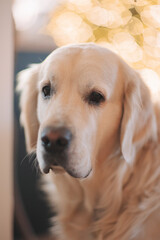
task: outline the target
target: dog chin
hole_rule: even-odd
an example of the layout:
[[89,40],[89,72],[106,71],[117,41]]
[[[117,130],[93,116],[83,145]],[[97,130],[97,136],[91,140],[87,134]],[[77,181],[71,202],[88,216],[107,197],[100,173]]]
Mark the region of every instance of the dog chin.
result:
[[40,167],[42,173],[46,174],[50,172],[50,169],[53,173],[58,174],[62,174],[67,173],[74,178],[77,178],[82,179],[86,178],[90,176],[92,171],[92,169],[91,167],[88,171],[82,172],[84,171],[78,171],[74,168],[70,168],[70,167],[65,165],[65,163],[64,165],[62,160],[60,165],[60,162],[58,165],[54,160],[54,163],[50,164],[46,164],[46,162],[51,162],[51,159],[47,158],[45,162],[44,158]]
[[68,174],[74,178],[78,178],[81,179],[89,177],[92,171],[92,169],[91,169],[86,173],[85,174],[74,171],[68,170],[70,169],[65,169],[65,170]]

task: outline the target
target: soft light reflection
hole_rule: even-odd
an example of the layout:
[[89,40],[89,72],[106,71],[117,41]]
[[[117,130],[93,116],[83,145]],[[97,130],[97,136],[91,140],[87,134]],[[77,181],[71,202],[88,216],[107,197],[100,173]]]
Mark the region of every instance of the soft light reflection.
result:
[[136,6],[144,6],[148,4],[149,4],[150,1],[148,0],[149,1],[145,0],[121,0],[126,4]]
[[160,48],[160,31],[156,29],[152,28],[145,28],[143,32],[144,42],[150,46],[154,46],[155,47]]
[[156,28],[160,28],[160,5],[153,5],[151,6],[146,6],[143,10],[140,15],[142,20],[144,23],[145,24],[150,27]]
[[139,35],[143,33],[143,31],[144,31],[142,22],[136,17],[132,17],[128,23],[126,27],[126,28],[130,34],[135,35]]
[[38,2],[36,1],[29,0],[24,2],[24,1],[17,0],[13,5],[13,7],[12,9],[15,22],[16,26],[16,29],[20,31],[23,31],[33,26],[33,25],[36,20],[38,12]]
[[146,68],[139,70],[139,73],[141,76],[145,81],[148,86],[151,90],[153,100],[155,100],[159,98],[160,92],[160,78],[156,72],[150,69]]
[[25,31],[29,30],[33,31],[39,26],[43,27],[43,26],[44,21],[46,25],[46,19],[49,19],[48,14],[51,9],[54,9],[58,2],[63,1],[63,0],[38,0],[15,0],[13,1],[12,10],[13,16],[17,31]]
[[113,38],[113,43],[121,56],[129,63],[134,63],[139,61],[142,60],[143,54],[143,52],[140,47],[136,42],[133,36],[126,32],[120,32],[116,34],[115,35]]
[[[123,0],[119,1],[115,0],[103,0],[99,1],[95,0],[34,0],[15,0],[13,7],[13,12],[17,29],[22,31],[33,27],[34,22],[38,19],[37,17],[40,11],[42,16],[50,16],[50,20],[46,28],[46,33],[52,36],[57,46],[61,46],[72,43],[95,42],[100,45],[108,48],[118,54],[133,67],[140,70],[146,69],[149,76],[160,77],[160,0]],[[55,2],[60,3],[55,10]]]
[[86,23],[83,20],[80,16],[73,12],[64,12],[58,16],[50,23],[49,30],[51,31],[50,34],[53,34],[55,42],[60,46],[72,43],[77,43],[86,42],[92,35],[92,30],[90,26]]
[[93,5],[91,0],[69,0],[67,1],[68,5],[68,8],[70,8],[76,11],[81,12],[82,12],[82,13],[87,11],[91,9]]
[[[53,13],[47,29],[49,34],[53,37],[59,47],[60,46],[70,43],[87,42],[92,41],[104,47],[108,48],[118,54],[130,65],[136,69],[142,70],[143,76],[149,76],[158,79],[160,75],[160,0],[123,0],[119,1],[115,0],[103,0],[99,1],[93,0],[66,0],[64,4]],[[70,14],[67,14],[69,10]]]

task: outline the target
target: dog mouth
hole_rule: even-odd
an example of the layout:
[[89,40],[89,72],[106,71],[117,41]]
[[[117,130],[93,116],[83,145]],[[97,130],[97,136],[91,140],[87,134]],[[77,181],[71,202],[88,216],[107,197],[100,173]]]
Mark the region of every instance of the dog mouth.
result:
[[56,163],[55,163],[53,164],[52,164],[49,166],[46,165],[43,169],[43,173],[46,174],[47,174],[51,171],[56,174],[61,174],[68,173],[71,177],[75,178],[79,178],[81,179],[89,177],[92,171],[92,167],[87,173],[88,174],[82,175],[84,174],[79,174],[78,172],[71,170],[65,167],[61,166]]
[[65,173],[65,169],[61,166],[60,166],[56,163],[54,164],[53,164],[49,166],[46,165],[43,169],[43,173],[47,174],[51,171],[50,170],[54,172],[55,173]]
[[69,157],[67,154],[63,154],[56,156],[53,157],[52,155],[44,153],[43,156],[43,163],[41,167],[41,172],[45,174],[47,174],[51,171],[56,174],[61,174],[68,173],[71,177],[76,178],[82,179],[88,177],[92,171],[92,167],[88,169],[88,171],[87,172],[85,168],[85,171],[77,167],[77,169],[72,163],[72,167],[69,163]]
[[68,158],[65,153],[59,153],[57,157],[56,153],[54,157],[52,154],[46,153],[44,152],[42,156],[43,160],[42,168],[40,169],[42,169],[42,173],[47,174],[51,171],[50,170],[54,172],[55,173],[60,173],[65,172],[65,167],[64,165]]

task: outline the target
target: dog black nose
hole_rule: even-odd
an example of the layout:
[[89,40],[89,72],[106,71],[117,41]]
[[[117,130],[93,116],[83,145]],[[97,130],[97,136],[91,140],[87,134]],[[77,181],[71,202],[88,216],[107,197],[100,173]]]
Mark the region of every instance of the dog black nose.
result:
[[50,127],[45,127],[41,134],[41,138],[42,144],[45,149],[47,152],[51,152],[55,153],[62,152],[68,147],[71,141],[72,137],[71,131],[67,128],[63,127],[58,128]]

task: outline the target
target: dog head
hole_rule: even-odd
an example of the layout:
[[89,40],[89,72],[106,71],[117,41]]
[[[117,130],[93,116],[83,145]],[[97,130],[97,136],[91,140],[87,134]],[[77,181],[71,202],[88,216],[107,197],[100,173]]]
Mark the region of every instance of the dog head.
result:
[[110,51],[93,44],[79,44],[60,48],[56,50],[47,57],[45,61],[40,64],[31,66],[29,69],[22,71],[19,75],[19,88],[21,92],[21,122],[25,129],[26,141],[28,152],[36,151],[39,164],[41,170],[47,173],[51,167],[54,171],[59,165],[74,177],[82,178],[88,176],[94,166],[96,161],[104,161],[120,146],[122,154],[126,162],[130,163],[134,160],[136,152],[150,138],[154,138],[156,134],[156,129],[154,116],[148,89],[142,81],[137,73],[126,64],[116,55]]

